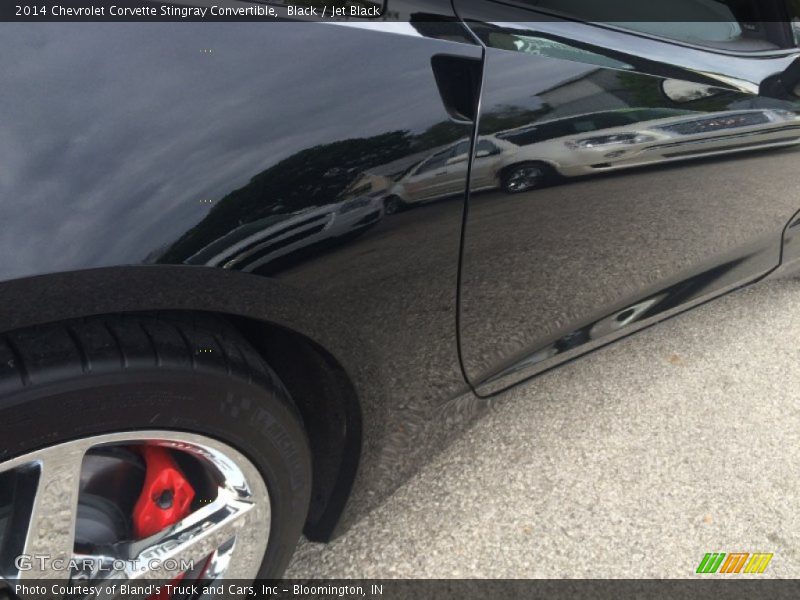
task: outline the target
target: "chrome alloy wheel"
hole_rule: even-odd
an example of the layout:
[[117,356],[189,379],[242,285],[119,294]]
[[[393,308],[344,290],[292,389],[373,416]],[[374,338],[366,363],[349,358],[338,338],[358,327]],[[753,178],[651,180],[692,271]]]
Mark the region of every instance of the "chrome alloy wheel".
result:
[[529,190],[538,187],[541,183],[545,173],[541,167],[533,165],[517,167],[508,177],[506,184],[506,190],[512,193],[517,193]]
[[[177,577],[213,579],[254,579],[267,549],[271,516],[270,499],[264,480],[254,465],[237,450],[219,441],[200,435],[169,431],[142,431],[98,435],[55,445],[0,463],[0,481],[15,489],[6,495],[5,519],[0,514],[0,575],[9,582],[42,579],[79,581],[117,579],[169,581]],[[109,491],[99,502],[89,503],[92,476],[103,480],[92,491],[107,490],[138,470],[139,501],[153,502],[144,508],[152,512],[172,504],[172,490],[164,488],[165,472],[153,473],[148,454],[163,456],[192,486],[180,518],[162,527],[157,522],[143,535],[135,535],[137,520],[141,532],[142,514],[131,515],[132,493],[118,502]],[[146,498],[141,484],[161,475],[160,497]]]

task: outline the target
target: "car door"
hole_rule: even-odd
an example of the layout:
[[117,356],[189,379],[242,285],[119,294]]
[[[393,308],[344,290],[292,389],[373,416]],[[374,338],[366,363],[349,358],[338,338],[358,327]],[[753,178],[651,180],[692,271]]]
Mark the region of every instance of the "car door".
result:
[[446,160],[444,173],[441,180],[442,186],[441,190],[444,195],[451,195],[461,192],[463,188],[463,181],[465,180],[468,170],[470,154],[470,140],[467,139],[460,142],[453,147],[452,155]]
[[495,139],[494,140],[483,137],[477,141],[471,172],[471,184],[473,190],[479,190],[496,187],[498,184],[498,167],[501,162],[501,158],[502,150],[499,145],[501,143]]
[[[675,7],[689,7],[687,21],[703,6],[692,0],[669,3],[673,21],[627,22],[624,13],[593,15],[553,13],[566,7],[604,4],[522,0],[514,7],[486,0],[456,0],[456,8],[486,47],[477,141],[494,138],[514,143],[516,150],[503,152],[504,169],[533,164],[547,176],[522,193],[507,193],[501,188],[478,194],[473,171],[462,253],[459,326],[462,362],[468,379],[480,394],[489,394],[692,305],[763,276],[780,263],[782,230],[800,206],[800,100],[797,96],[798,51],[787,20],[742,21],[741,2],[718,2],[722,14],[704,15],[705,23],[676,23]],[[760,10],[768,3],[753,3],[752,10]]]
[[[407,202],[418,202],[440,198],[447,194],[447,161],[453,156],[453,146],[438,152],[421,162],[419,166],[412,170],[404,186]],[[462,187],[466,173],[466,169],[462,175]],[[452,180],[451,186],[456,184]]]

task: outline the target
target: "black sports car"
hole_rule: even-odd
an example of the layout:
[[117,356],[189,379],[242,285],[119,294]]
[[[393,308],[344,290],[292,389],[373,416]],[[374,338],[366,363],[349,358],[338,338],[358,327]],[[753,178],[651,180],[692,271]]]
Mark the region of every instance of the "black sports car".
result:
[[[92,583],[112,577],[152,580],[274,577],[282,573],[302,532],[312,540],[328,540],[383,500],[503,391],[552,367],[721,294],[768,277],[793,273],[800,261],[800,63],[793,1],[679,0],[645,15],[637,4],[544,0],[388,0],[375,21],[315,22],[313,16],[286,20],[169,22],[19,22],[0,25],[0,500],[0,576],[11,582],[56,578]],[[253,2],[230,0],[225,7],[253,7]]]

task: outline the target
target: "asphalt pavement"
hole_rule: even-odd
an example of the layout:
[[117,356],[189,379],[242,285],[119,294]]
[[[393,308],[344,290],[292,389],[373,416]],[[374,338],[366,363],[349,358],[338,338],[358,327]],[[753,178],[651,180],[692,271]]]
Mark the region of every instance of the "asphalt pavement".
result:
[[775,554],[762,577],[800,577],[800,401],[800,279],[764,283],[725,296],[549,372],[502,395],[497,406],[378,508],[331,545],[302,542],[288,571],[289,577],[430,578],[691,577],[706,552],[766,552]]

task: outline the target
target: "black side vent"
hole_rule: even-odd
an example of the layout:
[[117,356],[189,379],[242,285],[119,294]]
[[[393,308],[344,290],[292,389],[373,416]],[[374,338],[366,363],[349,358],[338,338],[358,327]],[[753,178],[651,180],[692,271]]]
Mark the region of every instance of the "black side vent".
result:
[[431,58],[432,68],[442,101],[448,113],[453,120],[460,122],[474,122],[476,117],[482,76],[482,63],[480,59],[476,59],[447,55],[436,55]]

